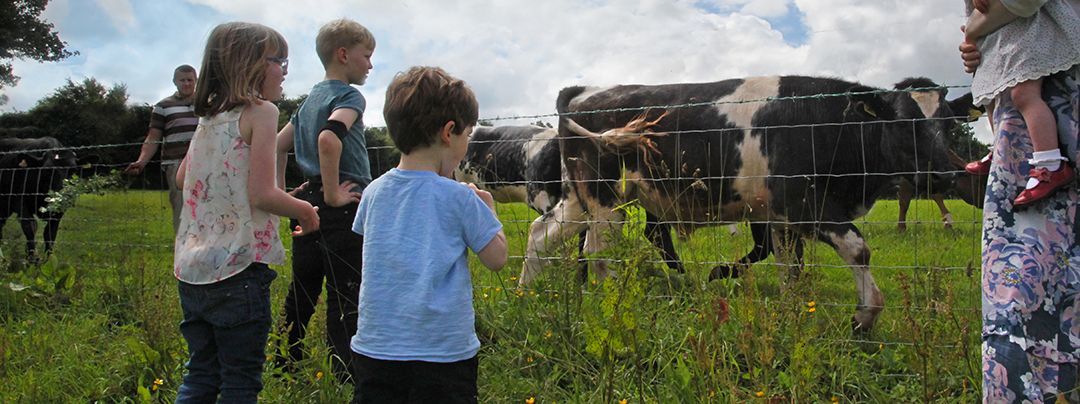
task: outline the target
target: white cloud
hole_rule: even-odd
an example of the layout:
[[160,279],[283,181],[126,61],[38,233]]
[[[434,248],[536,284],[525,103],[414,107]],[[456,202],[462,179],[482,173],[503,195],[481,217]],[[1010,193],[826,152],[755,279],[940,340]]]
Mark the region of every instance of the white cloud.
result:
[[[128,40],[108,44],[87,57],[79,73],[113,82],[126,81],[134,102],[153,102],[172,91],[167,76],[179,62],[197,65],[205,35],[214,24],[232,20],[258,21],[280,30],[290,43],[290,73],[284,85],[288,96],[301,95],[322,78],[322,70],[314,52],[314,37],[321,23],[340,17],[351,18],[371,28],[378,40],[372,75],[361,89],[368,101],[365,123],[380,126],[383,91],[395,73],[414,65],[437,65],[469,82],[480,98],[482,117],[552,114],[557,91],[568,85],[647,84],[711,81],[753,75],[794,74],[835,76],[885,88],[907,76],[927,76],[942,84],[963,85],[971,81],[961,68],[956,47],[960,38],[958,27],[962,22],[962,5],[954,1],[920,0],[905,3],[852,0],[723,0],[712,3],[729,12],[709,13],[695,0],[587,1],[553,0],[525,5],[519,2],[402,0],[389,2],[372,0],[319,1],[236,0],[228,1],[190,0],[201,12],[188,30],[153,32],[153,25],[140,23],[158,16],[136,14],[141,27],[127,37],[162,37],[151,45]],[[797,6],[808,31],[806,41],[796,47],[785,42],[779,31],[762,18]],[[26,84],[45,86],[37,91],[44,94],[63,83],[44,84],[32,76],[55,77],[56,64],[27,68],[16,66]],[[29,107],[34,90],[20,88],[12,102]],[[184,41],[190,45],[179,50],[160,45]],[[137,3],[136,13],[147,5]]]
[[125,32],[134,27],[136,22],[133,10],[129,0],[97,0],[98,5],[105,11],[115,28],[121,32]]
[[744,5],[740,10],[740,12],[764,18],[775,18],[785,16],[788,12],[789,0],[751,0]]

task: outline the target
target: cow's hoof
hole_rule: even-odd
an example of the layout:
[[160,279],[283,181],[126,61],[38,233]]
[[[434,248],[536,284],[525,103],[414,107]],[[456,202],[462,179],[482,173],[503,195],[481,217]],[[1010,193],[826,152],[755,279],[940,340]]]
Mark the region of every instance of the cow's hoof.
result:
[[907,231],[907,227],[905,223],[901,223],[897,225],[897,231],[901,233],[903,233]]
[[857,320],[854,315],[851,319],[851,324],[853,336],[860,338],[869,337],[872,327],[871,325],[865,325]]
[[718,279],[724,279],[739,278],[739,272],[735,266],[722,265],[718,265],[712,269],[709,275],[709,282]]

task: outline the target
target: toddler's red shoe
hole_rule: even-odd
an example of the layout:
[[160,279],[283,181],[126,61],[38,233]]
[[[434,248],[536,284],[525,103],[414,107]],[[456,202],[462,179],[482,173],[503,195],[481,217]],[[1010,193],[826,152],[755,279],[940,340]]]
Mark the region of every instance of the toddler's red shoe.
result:
[[1061,164],[1061,167],[1057,170],[1052,172],[1045,168],[1039,167],[1031,169],[1028,177],[1037,179],[1039,182],[1034,188],[1028,189],[1024,189],[1014,201],[1014,208],[1021,207],[1042,199],[1048,196],[1058,189],[1071,184],[1075,175],[1072,168],[1065,164]]
[[992,153],[988,153],[986,156],[979,160],[967,163],[964,168],[967,173],[974,175],[985,176],[989,174],[992,160]]

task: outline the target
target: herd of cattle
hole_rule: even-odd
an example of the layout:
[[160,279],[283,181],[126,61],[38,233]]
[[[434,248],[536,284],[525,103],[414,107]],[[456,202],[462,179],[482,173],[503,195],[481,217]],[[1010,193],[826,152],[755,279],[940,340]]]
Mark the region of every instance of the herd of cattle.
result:
[[[710,278],[738,276],[739,269],[772,255],[797,273],[801,266],[804,239],[818,240],[834,248],[853,271],[859,300],[852,326],[861,333],[871,330],[885,301],[870,272],[870,249],[853,220],[867,214],[875,201],[900,189],[901,203],[909,202],[914,190],[953,191],[970,204],[980,207],[985,179],[962,175],[962,160],[945,147],[944,136],[971,116],[971,95],[946,102],[943,88],[925,78],[906,79],[888,91],[830,78],[785,76],[737,79],[708,83],[660,85],[627,85],[605,88],[571,87],[561,90],[556,105],[560,119],[557,131],[528,127],[477,128],[457,175],[491,191],[498,201],[522,201],[541,214],[530,226],[520,284],[530,284],[541,270],[545,259],[573,235],[580,234],[585,255],[604,250],[608,235],[619,234],[624,218],[619,206],[637,200],[646,212],[646,235],[662,252],[663,259],[672,269],[682,269],[671,243],[671,227],[685,238],[697,227],[748,221],[755,246],[735,265],[719,265],[711,271]],[[611,274],[602,260],[593,266],[599,280]]]
[[[754,247],[735,264],[713,267],[709,279],[738,276],[740,269],[773,255],[795,273],[801,268],[804,238],[829,244],[852,269],[859,299],[853,322],[856,331],[870,331],[885,302],[870,272],[870,249],[853,220],[866,214],[876,200],[899,190],[901,230],[909,201],[917,190],[935,190],[928,196],[937,201],[948,227],[952,223],[940,194],[949,191],[974,206],[981,206],[985,178],[973,178],[961,172],[963,161],[944,145],[943,136],[969,117],[971,95],[946,102],[944,89],[926,78],[906,79],[887,91],[837,79],[794,76],[771,76],[687,84],[564,88],[555,103],[560,118],[557,130],[530,126],[477,127],[456,176],[490,191],[499,202],[524,202],[541,215],[530,225],[520,284],[530,284],[542,269],[544,258],[574,235],[579,235],[583,254],[601,252],[625,219],[619,206],[637,200],[646,212],[645,236],[657,246],[665,263],[673,270],[684,271],[672,242],[672,229],[685,238],[697,227],[749,221]],[[52,137],[32,139],[0,138],[0,227],[11,214],[17,214],[27,241],[27,257],[38,257],[34,235],[38,218],[44,221],[44,256],[51,251],[63,213],[44,211],[48,191],[58,190],[78,165],[76,154]],[[604,260],[592,264],[598,279],[611,275]]]

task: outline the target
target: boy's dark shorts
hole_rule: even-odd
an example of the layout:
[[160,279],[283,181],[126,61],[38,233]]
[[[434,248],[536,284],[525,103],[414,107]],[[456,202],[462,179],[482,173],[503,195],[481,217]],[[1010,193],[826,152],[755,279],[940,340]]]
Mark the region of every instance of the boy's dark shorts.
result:
[[476,356],[462,361],[445,363],[418,361],[392,361],[375,359],[353,352],[353,362],[357,379],[355,385],[353,403],[477,403],[478,397],[477,382],[478,360]]

